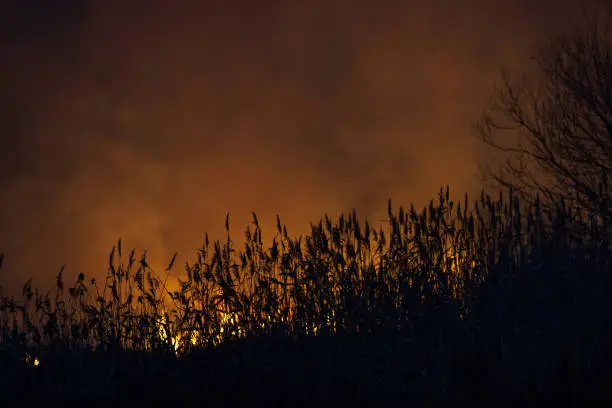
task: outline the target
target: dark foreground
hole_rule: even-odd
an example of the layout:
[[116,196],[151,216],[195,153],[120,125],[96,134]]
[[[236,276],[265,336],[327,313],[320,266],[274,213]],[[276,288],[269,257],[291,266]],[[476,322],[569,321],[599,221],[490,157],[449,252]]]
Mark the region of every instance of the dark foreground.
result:
[[2,361],[2,406],[128,406],[178,406],[183,403],[211,406],[443,406],[451,405],[532,406],[536,403],[546,406],[611,406],[610,360],[588,361],[567,361],[561,352],[550,350],[543,338],[539,350],[522,349],[520,344],[507,344],[508,356],[503,365],[492,366],[485,344],[475,349],[459,337],[445,339],[447,347],[434,346],[436,339],[411,339],[398,332],[391,335],[315,337],[297,339],[275,338],[232,342],[207,352],[195,352],[181,358],[134,352],[80,353],[41,356],[41,365],[33,367],[5,356]]

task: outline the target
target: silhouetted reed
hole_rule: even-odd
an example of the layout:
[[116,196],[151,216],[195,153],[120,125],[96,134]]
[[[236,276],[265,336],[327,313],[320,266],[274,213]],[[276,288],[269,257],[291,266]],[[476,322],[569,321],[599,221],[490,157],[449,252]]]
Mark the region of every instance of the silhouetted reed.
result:
[[[310,235],[291,238],[277,216],[276,234],[269,248],[264,246],[257,216],[245,232],[244,248],[235,249],[226,219],[227,240],[209,242],[208,235],[194,262],[185,264],[185,278],[178,280],[178,291],[167,291],[166,284],[175,256],[160,278],[148,265],[146,254],[125,253],[120,240],[110,253],[107,281],[99,284],[81,274],[66,292],[60,271],[55,292],[42,294],[26,282],[19,302],[11,296],[2,296],[0,308],[0,353],[7,370],[1,383],[13,391],[37,387],[45,392],[82,398],[146,398],[128,384],[151,384],[164,377],[163,386],[176,392],[167,400],[198,399],[212,403],[249,401],[254,392],[264,401],[295,401],[289,405],[374,400],[418,403],[476,401],[505,405],[535,398],[551,403],[586,403],[593,398],[605,398],[610,359],[611,298],[609,220],[562,203],[555,207],[542,205],[537,197],[528,202],[500,194],[497,200],[482,192],[477,201],[451,201],[448,188],[420,212],[413,207],[394,213],[389,200],[387,230],[359,221],[354,211],[333,221],[326,216],[311,227]],[[188,384],[209,384],[205,392]]]

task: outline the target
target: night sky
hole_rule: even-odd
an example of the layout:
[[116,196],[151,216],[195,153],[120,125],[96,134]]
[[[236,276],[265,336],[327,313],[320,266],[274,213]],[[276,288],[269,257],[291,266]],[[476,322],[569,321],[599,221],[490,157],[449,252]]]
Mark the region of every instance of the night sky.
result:
[[411,202],[420,207],[436,196],[441,185],[449,184],[454,192],[480,191],[477,163],[486,154],[472,127],[487,105],[502,68],[516,69],[525,66],[536,42],[567,25],[580,11],[579,2],[552,0],[314,1],[156,1],[116,0],[85,1],[1,0],[0,9],[0,251],[5,255],[0,281],[9,291],[33,275],[35,286],[48,286],[64,263],[69,282],[81,271],[99,278],[105,275],[108,253],[120,235],[127,247],[148,248],[153,267],[161,270],[176,250],[180,264],[193,259],[206,231],[214,238],[223,238],[225,211],[231,212],[233,237],[239,246],[252,211],[256,211],[268,241],[274,232],[277,213],[292,235],[308,232],[308,225],[326,213],[334,217],[355,207],[359,216],[369,218],[377,227],[385,217],[388,198],[407,207]]

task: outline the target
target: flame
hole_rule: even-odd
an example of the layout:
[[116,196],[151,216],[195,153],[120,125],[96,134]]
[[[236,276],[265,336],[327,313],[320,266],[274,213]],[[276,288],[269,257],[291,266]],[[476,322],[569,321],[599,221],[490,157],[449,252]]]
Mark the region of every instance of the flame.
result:
[[40,361],[39,361],[38,357],[32,355],[26,352],[25,363],[33,367],[36,367],[40,365]]
[[[158,322],[158,332],[159,338],[163,341],[169,341],[177,355],[181,355],[181,346],[186,338],[194,346],[198,344],[201,335],[198,331],[180,332],[169,336],[167,330],[170,326],[163,315]],[[228,328],[231,327],[235,328],[238,322],[238,321],[234,313],[219,311],[221,319],[221,325],[219,333],[216,337],[217,342],[220,343],[223,339],[223,335]],[[238,330],[233,329],[231,333],[234,336],[242,336],[245,334],[242,328],[238,327]]]

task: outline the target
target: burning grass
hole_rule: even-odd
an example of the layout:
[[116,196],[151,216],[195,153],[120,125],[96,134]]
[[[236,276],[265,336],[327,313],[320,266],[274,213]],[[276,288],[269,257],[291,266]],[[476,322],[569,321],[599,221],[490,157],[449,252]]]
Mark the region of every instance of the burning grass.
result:
[[[99,283],[80,274],[74,285],[65,290],[62,271],[58,276],[55,294],[41,293],[26,282],[19,302],[11,296],[0,297],[0,357],[22,375],[1,383],[13,391],[35,387],[64,396],[77,386],[86,399],[94,395],[128,395],[128,384],[165,380],[165,387],[208,403],[241,399],[240,395],[257,390],[267,401],[340,402],[349,400],[457,402],[469,399],[502,404],[536,396],[549,402],[580,401],[603,397],[609,372],[610,310],[610,250],[607,221],[568,206],[545,210],[539,201],[521,202],[511,196],[494,200],[483,192],[477,201],[451,202],[447,188],[422,211],[401,209],[395,215],[389,202],[389,228],[379,230],[359,221],[354,211],[335,220],[326,217],[311,226],[311,234],[293,239],[277,217],[276,235],[268,248],[263,244],[257,216],[247,230],[243,249],[234,248],[226,218],[227,240],[210,242],[207,237],[194,262],[185,265],[185,278],[178,280],[178,291],[167,291],[166,285],[175,257],[160,277],[148,265],[146,256],[124,251],[120,240],[110,253],[107,281]],[[199,382],[216,385],[207,391],[184,388]],[[125,380],[137,372],[141,380]]]

